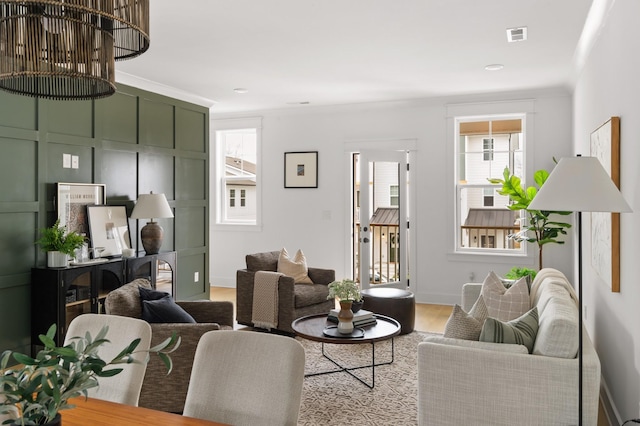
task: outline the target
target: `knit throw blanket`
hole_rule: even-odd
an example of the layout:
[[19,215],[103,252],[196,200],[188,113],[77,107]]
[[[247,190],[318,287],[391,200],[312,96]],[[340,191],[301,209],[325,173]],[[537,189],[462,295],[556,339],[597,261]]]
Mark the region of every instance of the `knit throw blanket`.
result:
[[253,303],[252,308],[252,321],[255,327],[262,328],[269,330],[273,328],[277,328],[278,322],[278,282],[279,278],[282,274],[277,272],[265,271],[257,271],[254,277]]

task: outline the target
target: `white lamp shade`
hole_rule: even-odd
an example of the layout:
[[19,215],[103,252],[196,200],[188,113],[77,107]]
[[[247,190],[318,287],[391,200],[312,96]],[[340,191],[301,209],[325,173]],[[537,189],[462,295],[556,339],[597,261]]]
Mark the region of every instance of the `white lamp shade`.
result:
[[140,194],[131,215],[131,219],[142,219],[165,218],[170,218],[174,217],[173,213],[164,194],[163,193],[157,194],[152,193],[148,194]]
[[628,212],[632,211],[620,192],[597,158],[593,157],[567,157],[560,160],[528,207],[531,210],[586,212]]

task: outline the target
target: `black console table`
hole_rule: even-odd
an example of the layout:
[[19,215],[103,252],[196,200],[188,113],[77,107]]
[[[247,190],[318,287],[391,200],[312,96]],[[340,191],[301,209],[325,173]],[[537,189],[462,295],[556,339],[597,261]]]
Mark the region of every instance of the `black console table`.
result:
[[60,268],[52,268],[40,267],[32,269],[31,280],[31,330],[32,352],[36,352],[42,347],[38,336],[46,333],[51,324],[57,323],[56,344],[61,345],[64,341],[66,330],[72,319],[84,313],[104,313],[104,300],[109,292],[137,278],[147,278],[153,287],[174,294],[177,275],[176,252],[167,252],[146,256],[144,252],[134,257],[109,259],[100,263],[90,263]]

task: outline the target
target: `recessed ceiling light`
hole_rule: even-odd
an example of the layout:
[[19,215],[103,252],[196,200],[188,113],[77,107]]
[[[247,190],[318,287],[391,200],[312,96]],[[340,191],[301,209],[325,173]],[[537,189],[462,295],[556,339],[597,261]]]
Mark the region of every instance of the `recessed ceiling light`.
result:
[[486,66],[485,65],[485,70],[490,71],[496,71],[501,70],[505,67],[504,66],[503,64],[490,64]]
[[506,30],[508,42],[516,42],[523,41],[527,40],[527,27],[518,27],[514,28],[510,28]]
[[243,94],[248,92],[248,89],[244,88],[236,88],[232,90],[237,93],[242,94]]

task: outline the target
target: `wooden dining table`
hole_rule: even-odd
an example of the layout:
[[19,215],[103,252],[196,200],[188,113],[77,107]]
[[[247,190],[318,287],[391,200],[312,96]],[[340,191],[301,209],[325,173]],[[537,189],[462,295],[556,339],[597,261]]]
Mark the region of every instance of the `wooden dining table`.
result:
[[75,405],[75,408],[61,411],[62,425],[67,426],[84,426],[88,425],[95,426],[137,426],[160,425],[183,426],[222,426],[222,423],[182,416],[180,415],[146,408],[138,407],[92,398],[77,397],[70,400],[71,404]]

